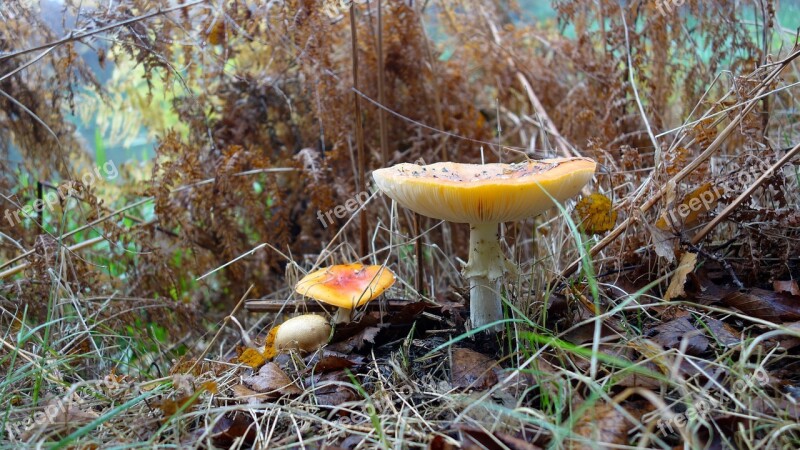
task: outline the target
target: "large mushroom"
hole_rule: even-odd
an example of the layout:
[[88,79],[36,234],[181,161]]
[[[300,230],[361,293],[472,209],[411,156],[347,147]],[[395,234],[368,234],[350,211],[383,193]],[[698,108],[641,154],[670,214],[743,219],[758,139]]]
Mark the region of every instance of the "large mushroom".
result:
[[323,303],[337,307],[337,311],[334,317],[334,323],[348,323],[353,309],[369,302],[376,298],[392,285],[395,281],[394,273],[384,266],[378,265],[365,266],[359,263],[352,263],[332,266],[320,269],[307,275],[299,281],[295,288],[297,293],[314,299]]
[[512,265],[504,256],[499,244],[498,223],[522,220],[536,215],[553,206],[553,200],[561,202],[577,194],[592,177],[597,164],[589,158],[562,158],[506,164],[465,164],[448,162],[423,165],[405,163],[373,171],[373,177],[378,188],[401,205],[422,215],[451,222],[470,224],[470,244],[468,261],[462,275],[470,281],[470,315],[472,326],[476,328],[502,320],[502,306],[498,282]]

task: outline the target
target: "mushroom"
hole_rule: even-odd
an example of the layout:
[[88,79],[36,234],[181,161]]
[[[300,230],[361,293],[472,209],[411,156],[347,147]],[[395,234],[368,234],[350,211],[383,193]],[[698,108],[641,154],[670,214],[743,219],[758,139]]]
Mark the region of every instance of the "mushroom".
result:
[[[470,224],[470,244],[468,261],[462,275],[470,281],[470,317],[473,328],[480,327],[503,319],[499,282],[506,271],[513,270],[513,265],[504,256],[499,244],[498,225],[502,222],[517,221],[537,215],[555,204],[553,200],[561,202],[579,193],[583,186],[592,178],[597,163],[587,158],[558,158],[507,164],[465,164],[448,162],[423,165],[405,163],[373,171],[373,177],[378,188],[401,205],[422,215],[451,222]],[[491,328],[498,330],[499,324]]]
[[378,265],[365,266],[359,263],[336,265],[320,269],[307,275],[299,281],[295,288],[297,293],[338,308],[334,318],[334,323],[349,323],[352,309],[370,302],[395,283],[395,277],[393,272],[384,266]]
[[288,320],[276,327],[273,346],[276,352],[288,350],[296,350],[300,352],[314,352],[325,344],[328,340],[330,336],[331,328],[326,318],[319,315],[311,314],[307,314],[294,317]]

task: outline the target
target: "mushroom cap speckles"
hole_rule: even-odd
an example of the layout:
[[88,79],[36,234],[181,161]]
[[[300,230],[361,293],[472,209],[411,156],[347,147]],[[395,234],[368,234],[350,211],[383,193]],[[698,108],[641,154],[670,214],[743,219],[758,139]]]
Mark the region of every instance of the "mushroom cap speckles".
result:
[[327,304],[342,308],[351,309],[367,303],[377,297],[396,282],[394,273],[385,266],[377,265],[366,266],[357,263],[331,266],[321,269],[307,275],[299,281],[295,288],[296,292]]
[[424,166],[405,163],[373,171],[373,177],[378,188],[401,205],[424,216],[459,223],[481,224],[523,220],[536,215],[553,206],[552,196],[556,201],[561,202],[579,193],[582,188],[593,176],[597,162],[587,158],[559,158],[508,164],[485,164],[437,163]]

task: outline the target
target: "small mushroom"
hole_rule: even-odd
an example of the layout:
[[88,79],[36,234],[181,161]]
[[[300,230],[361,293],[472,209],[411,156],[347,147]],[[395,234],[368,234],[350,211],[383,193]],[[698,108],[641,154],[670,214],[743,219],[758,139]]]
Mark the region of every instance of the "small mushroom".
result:
[[405,163],[373,171],[373,177],[378,188],[401,205],[422,215],[451,222],[470,224],[469,260],[462,273],[470,282],[470,316],[473,327],[479,327],[502,320],[502,305],[499,293],[499,281],[506,271],[513,270],[513,266],[504,256],[499,244],[498,225],[503,222],[517,221],[537,215],[554,205],[553,200],[561,202],[577,194],[592,177],[597,164],[589,158],[559,158],[508,164],[464,164],[448,162],[428,165],[429,169],[438,169],[449,176],[445,178],[432,178],[433,170],[427,171],[420,176],[408,176],[409,171],[421,166]]
[[299,281],[295,288],[297,293],[338,308],[334,318],[334,323],[349,323],[352,309],[370,302],[395,283],[394,272],[384,266],[378,265],[365,266],[359,263],[350,264],[336,265],[321,269],[307,275]]
[[275,334],[274,347],[278,352],[282,351],[293,350],[306,353],[313,352],[323,346],[328,340],[330,336],[331,328],[326,318],[315,314],[307,314],[294,317],[279,325]]

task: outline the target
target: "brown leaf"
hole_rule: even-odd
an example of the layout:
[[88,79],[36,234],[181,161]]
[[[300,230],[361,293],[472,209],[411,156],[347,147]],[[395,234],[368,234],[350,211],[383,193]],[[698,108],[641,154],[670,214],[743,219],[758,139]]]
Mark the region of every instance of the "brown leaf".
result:
[[316,373],[323,373],[330,372],[347,368],[353,368],[357,363],[346,358],[337,356],[325,356],[316,363],[313,370]]
[[389,323],[393,325],[398,325],[411,323],[419,317],[424,310],[430,306],[428,303],[420,301],[421,302],[414,302],[404,306],[398,312],[390,312],[385,319],[388,319]]
[[740,341],[740,332],[726,323],[716,319],[708,318],[704,318],[703,321],[713,335],[710,337],[720,342],[724,346],[728,347],[738,344]]
[[317,404],[321,406],[334,407],[341,405],[343,403],[353,401],[357,399],[356,393],[353,390],[341,385],[330,385],[333,389],[316,393]]
[[[783,335],[776,338],[779,342],[780,346],[786,349],[792,349],[800,345],[800,338],[790,335]],[[784,323],[783,325],[787,328],[796,332],[800,332],[800,322],[793,322],[791,323]]]
[[263,402],[269,399],[269,395],[260,393],[253,390],[249,388],[242,384],[238,384],[233,386],[232,385],[233,396],[238,399],[248,404],[258,404]]
[[[577,295],[580,302],[580,307],[576,308],[572,311],[574,313],[573,322],[586,322],[581,325],[572,327],[564,336],[564,340],[577,345],[583,344],[594,340],[595,322],[586,320],[597,316],[593,311],[594,305],[590,303],[586,304],[589,300],[582,295]],[[618,319],[613,317],[608,317],[607,320],[603,320],[601,324],[601,337],[606,338],[620,335],[622,328],[617,323]]]
[[791,420],[796,422],[800,421],[800,405],[786,398],[779,398],[775,399],[765,398],[756,398],[750,404],[751,410],[754,412],[760,413],[765,417],[779,417],[785,420]]
[[360,321],[337,325],[334,330],[330,343],[335,343],[343,341],[357,335],[365,329],[365,328],[378,326],[380,321],[380,316],[378,312],[370,312],[362,317]]
[[628,432],[634,425],[618,408],[622,408],[637,420],[653,408],[648,404],[640,405],[632,403],[621,404],[617,406],[605,403],[599,403],[591,407],[587,408],[575,424],[573,430],[576,434],[585,438],[584,440],[575,440],[570,443],[569,449],[578,449],[610,448],[619,445],[624,445],[628,443]]
[[328,346],[330,349],[342,353],[348,354],[356,350],[360,350],[369,343],[375,343],[375,339],[381,329],[377,327],[368,326],[361,329],[359,332],[343,341]]
[[179,396],[174,399],[166,398],[154,401],[153,404],[163,412],[165,418],[173,415],[180,411],[187,412],[191,411],[192,407],[197,403],[199,397],[194,397],[190,395],[186,395],[184,396]]
[[305,378],[305,384],[313,392],[319,406],[336,407],[345,402],[356,400],[357,396],[354,391],[341,383],[346,383],[351,381],[349,377],[343,369],[338,371],[323,373],[315,373],[311,376]]
[[245,413],[236,411],[225,415],[215,423],[211,435],[211,440],[214,446],[220,448],[231,448],[240,438],[245,445],[252,445],[256,437],[256,426],[253,422],[251,416]]
[[667,290],[664,296],[664,300],[667,301],[671,300],[672,298],[681,297],[685,295],[684,285],[688,274],[694,271],[697,261],[697,254],[695,253],[687,252],[682,255],[678,266],[673,275]]
[[704,352],[708,349],[710,342],[704,335],[703,331],[698,329],[687,315],[679,318],[659,325],[648,331],[645,335],[654,341],[666,348],[679,348],[683,339],[688,339],[688,344],[686,348],[686,354],[691,355],[698,355]]
[[461,436],[461,449],[476,450],[537,450],[542,448],[523,440],[500,432],[489,433],[488,431],[471,427],[460,427],[459,429]]
[[775,292],[783,293],[787,293],[796,296],[800,296],[800,289],[796,280],[777,281],[777,280],[773,282],[773,288]]
[[795,321],[800,320],[800,296],[754,288],[743,292],[737,291],[728,294],[721,298],[721,302],[727,306],[735,308],[748,315],[775,323],[781,323],[785,321]]
[[496,384],[498,380],[497,375],[493,372],[494,367],[498,365],[497,361],[475,351],[463,348],[453,348],[451,367],[451,384],[455,387],[470,389],[484,390]]
[[299,395],[303,391],[294,384],[288,376],[277,364],[270,362],[261,367],[258,374],[242,378],[243,383],[249,388],[260,393],[270,394],[274,396],[289,395]]
[[98,418],[98,414],[90,408],[84,407],[79,404],[71,402],[65,402],[61,399],[53,399],[47,403],[42,414],[35,415],[34,426],[26,430],[22,435],[22,439],[27,440],[35,434],[40,432],[51,433],[62,435],[68,434],[76,430],[82,426]]
[[444,436],[438,434],[433,436],[428,446],[428,450],[457,450],[459,447],[449,442]]

